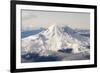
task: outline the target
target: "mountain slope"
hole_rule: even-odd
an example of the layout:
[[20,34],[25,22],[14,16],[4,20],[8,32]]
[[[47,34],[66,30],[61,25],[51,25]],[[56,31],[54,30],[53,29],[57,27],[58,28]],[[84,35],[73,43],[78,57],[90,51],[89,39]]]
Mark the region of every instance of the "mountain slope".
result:
[[86,37],[84,37],[76,33],[72,33],[75,31],[69,27],[66,28],[66,32],[65,33],[64,28],[59,25],[55,24],[51,26],[46,30],[45,31],[38,33],[40,34],[33,35],[22,39],[22,51],[23,55],[25,53],[39,53],[41,55],[48,55],[48,50],[54,51],[58,52],[57,51],[65,49],[72,49],[72,53],[88,52],[89,52],[89,49],[87,47],[89,44],[89,39]]

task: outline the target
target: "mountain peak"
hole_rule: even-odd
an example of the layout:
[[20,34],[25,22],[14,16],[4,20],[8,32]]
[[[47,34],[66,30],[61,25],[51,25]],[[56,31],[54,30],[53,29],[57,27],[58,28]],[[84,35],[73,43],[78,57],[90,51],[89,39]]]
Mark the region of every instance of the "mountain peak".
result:
[[43,32],[45,36],[46,35],[50,37],[54,36],[57,35],[55,36],[63,34],[63,28],[60,26],[62,25],[54,24],[50,26],[47,30]]
[[48,29],[56,29],[60,28],[60,25],[56,24],[51,25]]

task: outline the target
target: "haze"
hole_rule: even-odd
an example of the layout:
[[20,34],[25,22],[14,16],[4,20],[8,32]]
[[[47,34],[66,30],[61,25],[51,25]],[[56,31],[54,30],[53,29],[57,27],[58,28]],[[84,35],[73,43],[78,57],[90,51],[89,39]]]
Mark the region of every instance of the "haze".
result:
[[57,24],[65,26],[63,25],[65,25],[69,26],[74,29],[90,29],[90,14],[88,13],[83,13],[69,12],[62,12],[58,11],[60,12],[48,11],[38,11],[32,10],[34,11],[30,10],[23,10],[21,11],[22,19],[22,30],[26,30],[39,28],[40,27],[47,28],[53,24]]

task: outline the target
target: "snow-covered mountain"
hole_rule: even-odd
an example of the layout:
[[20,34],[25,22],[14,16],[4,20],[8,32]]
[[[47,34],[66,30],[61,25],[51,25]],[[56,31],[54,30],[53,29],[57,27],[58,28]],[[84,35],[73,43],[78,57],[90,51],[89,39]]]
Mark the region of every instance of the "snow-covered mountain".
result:
[[88,30],[76,30],[77,33],[83,36],[90,37],[90,30],[86,29]]
[[42,31],[46,30],[47,29],[40,27],[42,28],[37,28],[33,30],[29,29],[31,30],[22,31],[21,34],[21,38],[23,38],[28,37],[28,36],[37,34]]
[[56,51],[56,52],[63,49],[72,49],[72,53],[78,53],[85,52],[89,52],[89,48],[86,46],[89,46],[90,42],[89,43],[89,38],[82,36],[76,33],[73,32],[76,31],[70,28],[71,27],[66,26],[66,31],[65,33],[64,27],[61,26],[57,24],[55,24],[49,27],[49,28],[44,31],[43,31],[38,34],[27,37],[22,39],[22,47],[21,45],[22,49],[22,53],[24,54],[25,53],[38,53],[42,55],[48,55],[49,51],[48,53],[49,49],[51,51]]

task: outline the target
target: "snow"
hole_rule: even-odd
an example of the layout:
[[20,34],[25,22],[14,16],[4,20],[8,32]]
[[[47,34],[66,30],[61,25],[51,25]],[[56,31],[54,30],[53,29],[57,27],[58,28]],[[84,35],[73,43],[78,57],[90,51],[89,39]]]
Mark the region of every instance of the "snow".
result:
[[76,33],[73,32],[75,31],[71,28],[67,26],[66,27],[66,31],[65,33],[64,28],[57,24],[54,24],[47,29],[46,30],[39,33],[35,35],[32,35],[28,37],[22,39],[22,47],[21,45],[22,49],[22,53],[40,53],[38,54],[47,56],[49,55],[47,51],[50,50],[48,51],[53,51],[58,52],[58,50],[60,50],[64,48],[65,49],[71,48],[72,49],[72,53],[77,54],[75,53],[88,52],[89,54],[89,48],[85,47],[88,46],[90,44],[89,39],[89,38],[82,36]]

